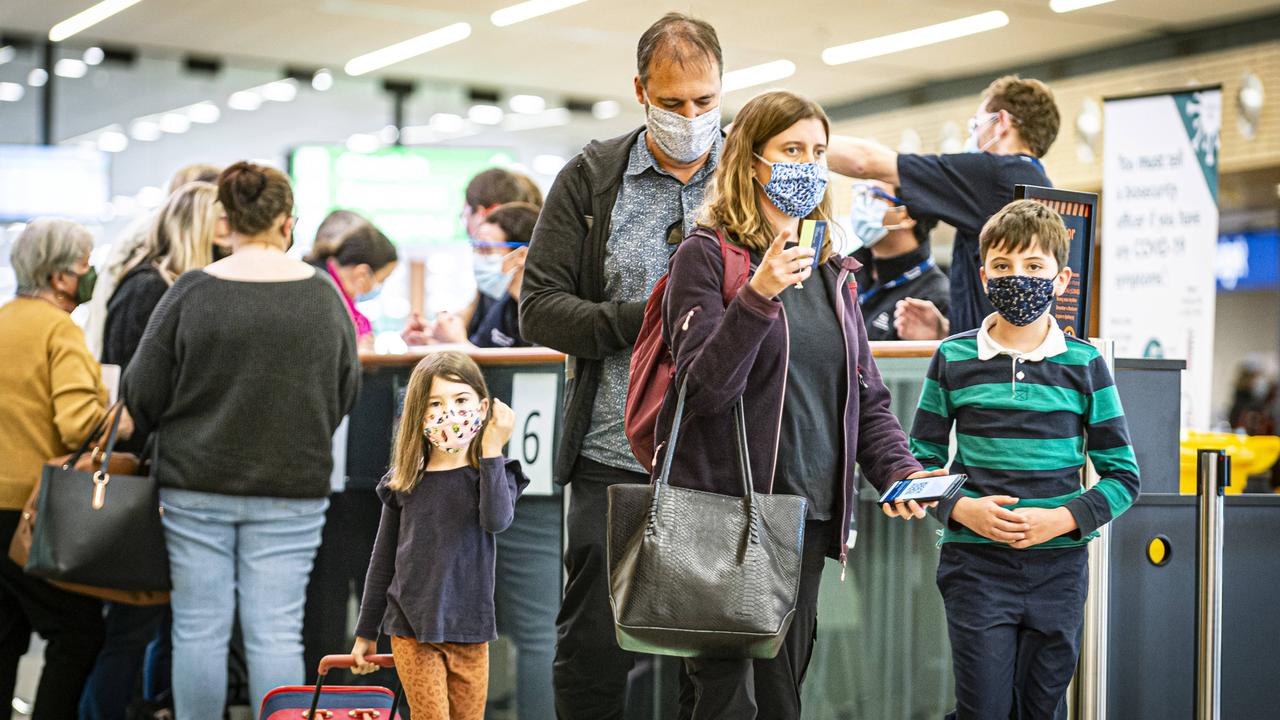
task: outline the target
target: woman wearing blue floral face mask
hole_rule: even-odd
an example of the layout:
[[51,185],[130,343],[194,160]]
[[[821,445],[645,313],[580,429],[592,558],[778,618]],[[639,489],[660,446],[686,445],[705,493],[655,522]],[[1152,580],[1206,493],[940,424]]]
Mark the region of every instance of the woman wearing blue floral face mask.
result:
[[[732,444],[723,442],[735,432],[731,410],[741,397],[747,420],[748,458],[757,492],[798,495],[808,499],[801,574],[793,619],[779,654],[773,659],[687,659],[685,664],[696,692],[687,695],[693,720],[800,717],[800,683],[811,656],[816,627],[818,591],[825,557],[847,562],[855,501],[855,461],[880,490],[895,481],[924,474],[908,450],[904,433],[889,409],[889,396],[872,358],[850,275],[859,263],[833,254],[830,238],[816,251],[794,246],[802,219],[831,220],[826,161],[829,122],[818,104],[786,91],[759,94],[740,110],[727,140],[696,229],[684,240],[671,262],[664,316],[679,379],[686,385],[688,412],[699,419],[682,425],[679,448],[673,455],[670,477],[702,490],[735,495],[742,491]],[[720,235],[751,255],[752,275],[726,306],[722,293],[725,271]],[[666,437],[673,422],[676,382],[660,413],[656,437]],[[914,504],[885,509],[888,514],[907,518],[923,516],[923,508]]]

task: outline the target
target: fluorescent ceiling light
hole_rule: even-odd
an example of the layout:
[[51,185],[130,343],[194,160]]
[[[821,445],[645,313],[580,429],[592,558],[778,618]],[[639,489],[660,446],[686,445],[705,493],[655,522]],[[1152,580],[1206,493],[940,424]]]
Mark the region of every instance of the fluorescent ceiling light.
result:
[[295,99],[297,95],[297,86],[295,81],[290,79],[271,82],[261,87],[260,91],[261,95],[264,99],[276,102],[289,102]]
[[326,69],[322,69],[315,72],[311,81],[312,88],[317,91],[324,92],[332,88],[334,81],[332,73]]
[[471,24],[464,22],[460,22],[445,27],[354,58],[345,65],[344,69],[347,74],[354,76],[362,75],[466,39],[471,33]]
[[159,124],[153,120],[149,119],[139,119],[132,123],[130,129],[130,134],[133,139],[144,142],[150,142],[158,140],[162,134]]
[[0,65],[6,64],[14,59],[16,55],[16,51],[14,47],[9,45],[0,46]]
[[433,142],[439,139],[438,133],[428,125],[419,125],[417,126],[407,126],[401,129],[400,134],[401,142],[406,145],[413,145]]
[[546,108],[546,102],[544,98],[534,95],[515,95],[508,100],[508,105],[513,112],[525,114],[535,114],[543,112]]
[[788,60],[778,60],[771,62],[727,72],[723,76],[722,92],[730,92],[748,87],[781,80],[792,76],[796,70],[795,64]]
[[186,132],[190,129],[191,121],[186,115],[176,112],[165,113],[160,119],[159,124],[160,129],[165,132],[175,134],[181,134]]
[[243,111],[252,111],[258,109],[261,105],[263,100],[260,94],[253,90],[237,91],[231,95],[228,100],[228,106],[232,109]]
[[107,60],[107,53],[100,47],[85,48],[84,54],[81,58],[85,65],[101,65],[103,60]]
[[430,127],[437,132],[446,134],[462,132],[465,128],[466,121],[458,115],[451,113],[437,113],[432,115],[429,121]]
[[378,150],[381,146],[379,139],[376,135],[367,133],[358,133],[350,136],[346,143],[347,149],[353,152],[362,153],[370,153]]
[[186,115],[192,122],[204,124],[209,124],[217,122],[220,118],[221,113],[219,107],[211,101],[202,101],[186,108]]
[[491,14],[491,20],[494,25],[504,27],[579,4],[587,0],[529,0],[521,3],[500,9]]
[[48,72],[43,68],[34,68],[29,73],[27,83],[32,87],[42,87],[48,82]]
[[112,129],[102,132],[98,137],[97,148],[105,152],[117,153],[127,149],[129,142],[128,138],[122,131]]
[[82,60],[69,58],[65,58],[57,61],[54,68],[54,73],[60,77],[75,79],[84,77],[88,70],[88,66]]
[[473,122],[484,125],[496,125],[502,122],[504,114],[501,108],[495,105],[479,104],[471,107],[468,111],[468,118]]
[[911,30],[828,48],[822,52],[822,60],[829,65],[837,65],[899,52],[948,41],[974,34],[1004,27],[1010,22],[1007,14],[1001,11],[992,11],[984,13]]
[[1114,0],[1050,0],[1050,8],[1057,13],[1064,13],[1108,3]]
[[21,84],[10,82],[0,82],[0,102],[18,102],[25,96],[25,89]]
[[592,114],[596,119],[605,120],[613,118],[619,115],[621,111],[621,105],[618,101],[610,100],[603,100],[595,103],[592,107]]
[[54,25],[49,32],[48,37],[51,42],[60,42],[136,4],[142,0],[102,0],[102,1],[71,17]]

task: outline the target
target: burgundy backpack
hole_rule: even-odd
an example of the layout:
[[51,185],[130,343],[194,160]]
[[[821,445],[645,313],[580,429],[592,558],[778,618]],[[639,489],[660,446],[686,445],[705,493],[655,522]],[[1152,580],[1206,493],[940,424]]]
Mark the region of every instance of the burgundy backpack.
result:
[[[663,308],[669,274],[664,274],[656,284],[646,304],[641,327],[631,356],[630,371],[624,417],[624,429],[635,457],[650,473],[656,458],[656,430],[658,415],[675,374],[675,361],[663,337]],[[746,250],[727,241],[722,231],[716,230],[724,265],[724,274],[721,288],[723,301],[726,308],[750,276],[750,256]]]

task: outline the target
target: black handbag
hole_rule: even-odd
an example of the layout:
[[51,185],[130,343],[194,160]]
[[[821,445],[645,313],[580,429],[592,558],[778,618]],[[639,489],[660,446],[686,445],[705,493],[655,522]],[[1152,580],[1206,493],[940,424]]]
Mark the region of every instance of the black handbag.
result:
[[61,465],[44,465],[37,502],[37,521],[34,525],[29,555],[24,569],[28,574],[48,580],[125,591],[168,591],[170,587],[169,565],[156,480],[148,475],[122,475],[109,472],[122,413],[115,414],[98,470],[77,469],[84,447]]
[[797,496],[754,492],[747,448],[743,402],[739,399],[734,409],[736,455],[742,481],[742,497],[671,486],[669,480],[684,408],[686,388],[682,382],[661,471],[653,484],[619,484],[608,488],[608,554],[611,602],[619,647],[630,651],[686,657],[771,658],[777,655],[794,615],[801,568],[806,500]]

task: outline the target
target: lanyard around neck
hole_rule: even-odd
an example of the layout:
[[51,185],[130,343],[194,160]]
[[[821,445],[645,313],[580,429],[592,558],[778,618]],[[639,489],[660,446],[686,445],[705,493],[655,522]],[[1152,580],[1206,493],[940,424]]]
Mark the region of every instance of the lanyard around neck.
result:
[[936,262],[933,257],[930,257],[909,269],[901,275],[887,282],[875,286],[865,292],[859,293],[859,303],[864,304],[870,299],[880,293],[903,285],[919,277],[924,273],[936,266]]

